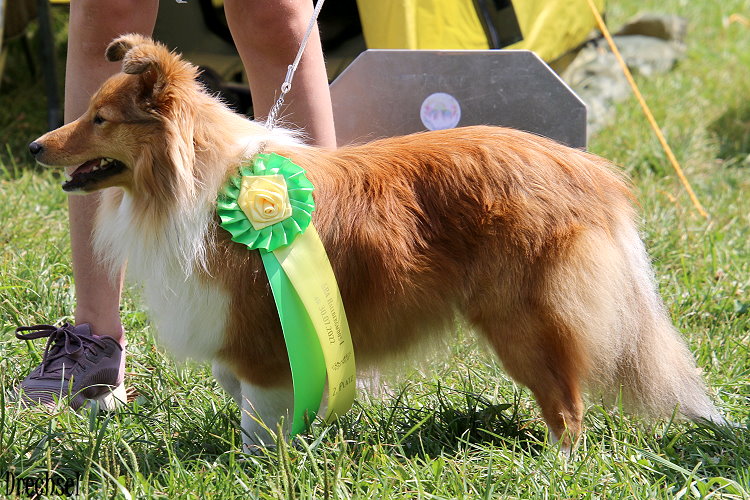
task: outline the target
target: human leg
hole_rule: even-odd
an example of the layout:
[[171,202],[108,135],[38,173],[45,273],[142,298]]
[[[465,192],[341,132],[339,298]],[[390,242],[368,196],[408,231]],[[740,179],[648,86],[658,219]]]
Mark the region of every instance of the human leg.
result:
[[[65,89],[65,123],[75,119],[85,111],[91,96],[108,77],[118,72],[120,64],[105,61],[104,52],[108,43],[118,35],[130,32],[136,32],[150,35],[154,27],[159,0],[79,0],[71,3],[70,21]],[[124,346],[125,342],[119,313],[119,304],[122,281],[121,273],[113,279],[108,270],[97,261],[91,243],[91,238],[99,194],[69,196],[69,215],[73,272],[76,290],[76,301],[75,320],[77,324],[88,323],[95,334],[112,336]]]
[[[30,340],[45,337],[50,339],[41,365],[30,373],[20,385],[26,402],[50,405],[73,389],[70,405],[76,409],[87,399],[95,399],[108,408],[114,405],[113,395],[121,401],[126,398],[123,384],[125,353],[125,340],[119,314],[119,304],[122,281],[122,271],[115,277],[98,261],[91,245],[93,225],[99,195],[69,196],[69,217],[73,270],[76,292],[75,327],[67,324],[59,328],[46,325],[18,328],[19,338]],[[119,70],[119,65],[107,62],[104,57],[105,46],[117,35],[130,32],[152,33],[159,0],[77,0],[71,4],[65,90],[65,122],[71,122],[85,111],[90,97],[107,78]]]
[[[262,119],[267,115],[275,101],[286,75],[287,68],[295,58],[313,11],[311,0],[225,0],[225,11],[231,32],[247,73],[256,116]],[[313,29],[295,76],[290,93],[286,96],[285,107],[282,111],[282,120],[290,122],[304,130],[314,144],[324,147],[336,148],[336,141],[330,95],[318,29]]]

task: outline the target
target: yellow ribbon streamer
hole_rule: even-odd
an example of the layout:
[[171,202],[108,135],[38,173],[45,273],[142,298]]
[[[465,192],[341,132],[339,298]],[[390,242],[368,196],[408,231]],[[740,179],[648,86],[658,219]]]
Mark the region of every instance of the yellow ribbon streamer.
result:
[[344,414],[351,408],[355,395],[355,383],[356,371],[352,341],[341,297],[334,274],[319,235],[311,223],[305,232],[297,236],[293,244],[274,250],[273,253],[283,268],[305,307],[318,335],[326,365],[328,380],[328,407],[324,418],[328,422]]

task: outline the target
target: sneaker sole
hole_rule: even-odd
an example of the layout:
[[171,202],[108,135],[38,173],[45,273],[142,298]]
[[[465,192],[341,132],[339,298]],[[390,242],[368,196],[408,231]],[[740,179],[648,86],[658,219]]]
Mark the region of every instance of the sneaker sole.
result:
[[127,403],[127,395],[124,383],[122,383],[101,396],[87,400],[87,407],[92,408],[98,406],[99,409],[105,411],[113,411]]

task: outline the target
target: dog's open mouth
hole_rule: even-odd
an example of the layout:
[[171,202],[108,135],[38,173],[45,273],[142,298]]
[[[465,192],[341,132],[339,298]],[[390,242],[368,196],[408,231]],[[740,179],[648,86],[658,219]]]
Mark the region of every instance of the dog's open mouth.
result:
[[62,184],[63,191],[74,191],[82,189],[88,185],[102,180],[122,172],[126,167],[122,162],[109,158],[97,158],[99,159],[89,160],[81,165],[68,175],[68,180]]

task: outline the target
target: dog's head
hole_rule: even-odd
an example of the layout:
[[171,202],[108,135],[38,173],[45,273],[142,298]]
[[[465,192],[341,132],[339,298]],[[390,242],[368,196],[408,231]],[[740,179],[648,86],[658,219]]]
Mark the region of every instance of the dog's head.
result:
[[122,72],[110,77],[93,96],[85,113],[75,121],[42,136],[31,143],[29,149],[39,163],[49,166],[67,167],[69,178],[63,185],[63,189],[70,192],[90,192],[113,186],[117,186],[149,195],[174,197],[178,190],[174,184],[187,181],[194,158],[192,120],[196,110],[190,107],[194,100],[190,97],[201,94],[200,85],[196,82],[197,69],[160,44],[140,35],[129,34],[115,39],[106,49],[106,60],[113,62],[122,61]]

